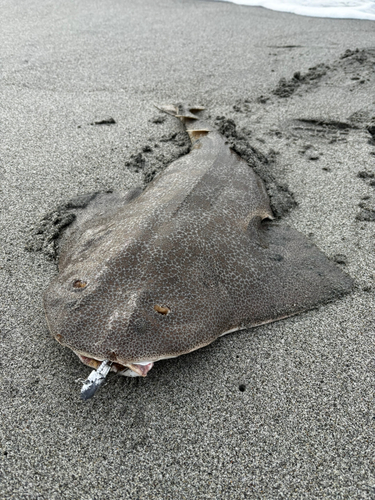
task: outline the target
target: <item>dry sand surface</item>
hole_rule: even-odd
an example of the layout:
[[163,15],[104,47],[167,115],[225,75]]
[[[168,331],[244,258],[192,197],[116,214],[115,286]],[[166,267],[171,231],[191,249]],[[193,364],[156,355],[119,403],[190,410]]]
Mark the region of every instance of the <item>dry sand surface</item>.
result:
[[[0,0],[0,56],[2,75],[0,86],[1,139],[0,144],[0,397],[0,499],[25,499],[256,499],[375,499],[374,321],[375,135],[375,22],[310,18],[224,3],[192,0],[107,0],[103,2],[36,1]],[[45,242],[42,251],[32,251],[43,243],[35,228],[46,213],[78,194],[107,189],[123,190],[146,182],[173,159],[188,152],[182,125],[172,117],[162,117],[152,103],[172,103],[180,101],[205,105],[213,123],[221,124],[235,147],[245,157],[251,147],[268,158],[267,181],[270,194],[289,189],[293,207],[279,209],[284,222],[303,232],[356,281],[353,293],[336,302],[286,320],[228,336],[192,354],[158,363],[145,379],[127,379],[110,374],[107,385],[90,401],[83,404],[78,397],[82,381],[90,371],[70,350],[62,348],[48,333],[41,302],[42,293],[56,272],[52,245]],[[111,116],[116,123],[95,125]]]

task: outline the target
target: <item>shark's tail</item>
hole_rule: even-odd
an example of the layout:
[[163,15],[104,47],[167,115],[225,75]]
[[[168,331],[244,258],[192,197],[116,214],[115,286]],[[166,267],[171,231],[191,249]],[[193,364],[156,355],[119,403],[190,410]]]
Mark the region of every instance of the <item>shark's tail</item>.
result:
[[187,106],[180,104],[176,105],[168,105],[154,106],[158,109],[177,118],[181,119],[183,122],[191,120],[199,120],[199,117],[195,115],[206,108],[199,106]]
[[206,109],[201,106],[188,106],[181,104],[177,105],[169,105],[155,106],[161,111],[180,119],[184,124],[193,146],[203,137],[213,130],[208,123],[202,120],[201,116],[196,116],[202,111]]

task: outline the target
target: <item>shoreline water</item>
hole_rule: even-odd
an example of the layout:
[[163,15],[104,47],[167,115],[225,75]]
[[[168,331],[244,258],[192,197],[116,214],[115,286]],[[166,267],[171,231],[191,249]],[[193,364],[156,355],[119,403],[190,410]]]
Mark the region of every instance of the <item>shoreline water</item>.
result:
[[[31,0],[26,16],[23,4],[13,0],[1,0],[0,39],[2,50],[3,77],[0,86],[0,120],[3,125],[0,149],[0,388],[2,400],[0,407],[0,498],[41,500],[130,498],[175,499],[260,498],[372,500],[375,489],[373,461],[375,450],[373,409],[375,293],[373,238],[375,187],[373,121],[375,114],[372,92],[374,85],[374,25],[368,21],[311,18],[221,2],[158,0],[109,0],[103,3]],[[125,190],[140,184],[184,152],[183,128],[171,116],[161,119],[154,105],[182,101],[205,106],[214,126],[224,116],[237,148],[246,154],[249,143],[257,154],[267,156],[271,188],[287,185],[297,205],[280,219],[280,223],[297,228],[356,280],[354,293],[313,311],[244,332],[230,334],[203,349],[179,358],[158,362],[145,379],[130,380],[110,374],[106,386],[86,405],[78,398],[82,382],[90,372],[71,351],[60,346],[49,334],[40,297],[56,272],[56,264],[40,252],[25,251],[32,230],[47,212],[77,195],[102,190]]]
[[344,19],[375,20],[375,7],[374,3],[366,0],[352,0],[348,1],[336,0],[315,0],[313,1],[295,0],[214,0],[212,1],[225,1],[236,4],[257,7],[261,7],[280,12],[285,12],[312,17]]

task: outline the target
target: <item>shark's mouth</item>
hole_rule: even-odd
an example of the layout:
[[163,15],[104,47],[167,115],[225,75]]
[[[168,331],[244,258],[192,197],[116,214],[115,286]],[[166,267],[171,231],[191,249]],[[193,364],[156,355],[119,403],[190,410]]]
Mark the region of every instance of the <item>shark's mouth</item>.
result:
[[[119,374],[125,376],[135,377],[139,376],[146,377],[147,373],[150,371],[154,364],[153,362],[149,362],[131,363],[125,365],[115,362],[113,362],[111,366],[111,371]],[[99,367],[102,362],[94,358],[85,356],[78,353],[77,354],[82,363],[95,369]]]

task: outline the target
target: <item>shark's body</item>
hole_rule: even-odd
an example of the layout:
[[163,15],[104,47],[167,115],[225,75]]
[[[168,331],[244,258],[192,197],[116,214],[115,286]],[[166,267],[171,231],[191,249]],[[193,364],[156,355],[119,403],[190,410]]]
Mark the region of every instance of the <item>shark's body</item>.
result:
[[179,115],[178,109],[170,108],[171,113],[184,120],[193,145],[190,153],[174,162],[144,190],[120,194],[104,194],[94,197],[85,210],[80,210],[75,221],[68,230],[61,250],[58,275],[49,286],[43,298],[50,331],[56,339],[76,352],[83,362],[95,367],[103,360],[111,360],[118,371],[128,367],[134,374],[145,375],[155,361],[185,354],[204,346],[227,333],[281,319],[315,307],[349,291],[353,282],[311,242],[295,230],[272,222],[273,217],[263,182],[241,158],[229,148],[225,138],[189,110]]

